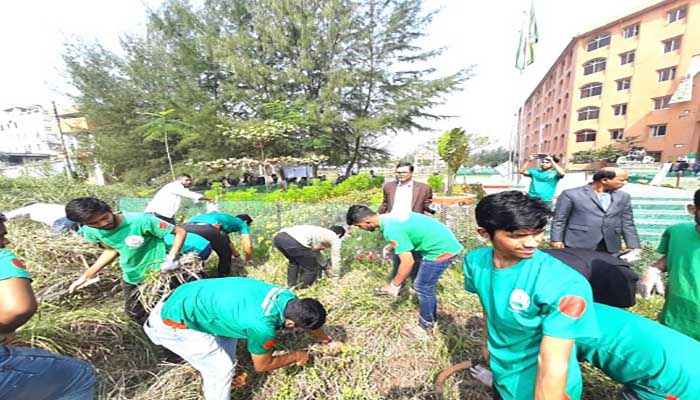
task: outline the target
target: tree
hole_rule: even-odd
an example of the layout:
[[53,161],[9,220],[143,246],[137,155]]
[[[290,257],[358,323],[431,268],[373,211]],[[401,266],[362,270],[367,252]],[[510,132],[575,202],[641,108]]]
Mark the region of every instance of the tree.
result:
[[[149,175],[162,173],[168,169],[168,157],[155,142],[144,145],[137,140],[139,127],[149,122],[146,111],[178,109],[178,120],[189,126],[174,138],[169,137],[170,160],[175,167],[190,160],[208,160],[238,156],[258,156],[263,148],[266,157],[289,156],[304,157],[312,153],[326,155],[332,164],[353,166],[388,157],[388,152],[379,145],[382,136],[399,132],[426,130],[425,121],[444,117],[429,112],[470,76],[469,68],[456,68],[452,74],[436,76],[434,69],[423,66],[440,54],[440,50],[425,50],[417,46],[434,14],[423,12],[421,0],[207,0],[198,9],[183,0],[166,0],[160,9],[149,14],[148,31],[144,37],[128,37],[123,40],[123,57],[95,45],[69,44],[65,56],[69,76],[78,92],[75,98],[82,111],[94,122],[98,157],[118,174],[128,175],[134,170],[142,170],[147,159]],[[293,128],[262,141],[247,134],[254,131],[272,132],[282,120],[278,113],[300,116]]]
[[447,163],[448,169],[448,186],[447,193],[452,194],[455,178],[457,173],[462,166],[469,159],[470,153],[488,144],[490,139],[473,134],[467,134],[462,128],[454,128],[443,133],[438,142],[438,152],[441,158]]
[[503,163],[508,161],[510,153],[506,148],[500,146],[495,149],[486,150],[482,150],[473,154],[465,165],[466,166],[482,165],[483,166],[495,167]]
[[608,145],[588,150],[583,150],[572,154],[572,162],[577,164],[584,163],[589,163],[602,161],[610,163],[614,163],[619,157],[627,154],[626,151],[612,144],[608,144]]

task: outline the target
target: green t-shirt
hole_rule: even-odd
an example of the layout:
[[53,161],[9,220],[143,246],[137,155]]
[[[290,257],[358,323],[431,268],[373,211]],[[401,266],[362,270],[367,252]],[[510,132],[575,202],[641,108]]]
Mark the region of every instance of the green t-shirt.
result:
[[161,318],[180,324],[184,324],[187,328],[213,335],[247,340],[247,346],[250,353],[258,355],[268,353],[274,344],[277,333],[284,325],[284,310],[289,301],[297,297],[288,289],[249,278],[232,277],[202,280],[187,283],[177,288],[166,301],[161,312]]
[[616,381],[623,384],[641,400],[694,399],[700,395],[700,368],[697,368],[700,357],[700,342],[655,322],[629,312],[595,302],[594,307],[599,324],[600,338],[596,339],[586,338],[577,339],[576,346],[579,360],[586,360],[601,369],[610,377]]
[[12,278],[24,278],[32,280],[31,275],[26,270],[26,268],[22,262],[16,257],[14,253],[4,249],[0,249],[0,280],[4,280]]
[[[194,252],[198,254],[202,254],[207,248],[211,244],[208,240],[201,236],[195,233],[191,232],[187,232],[186,235],[185,240],[180,250],[179,254],[184,254]],[[175,238],[174,234],[171,233],[166,235],[163,239],[166,245],[167,252],[171,249]]]
[[[493,262],[493,250],[490,246],[470,251],[466,256],[463,265],[465,276],[465,290],[477,294],[487,317],[488,347],[490,354],[490,367],[493,372],[495,386],[504,400],[522,399],[532,400],[534,396],[538,357],[541,340],[544,335],[562,339],[574,339],[599,336],[590,285],[581,274],[544,252],[537,250],[532,258],[524,259],[510,268],[496,269]],[[582,382],[575,349],[572,350],[568,368],[567,393],[572,400],[580,399],[582,390]]]
[[527,171],[531,178],[531,181],[528,193],[529,196],[539,198],[546,202],[551,202],[556,190],[556,186],[561,178],[557,171],[552,168],[545,170],[538,168],[529,168]]
[[116,250],[119,254],[119,260],[123,273],[123,280],[130,284],[137,284],[143,281],[148,270],[157,270],[166,256],[166,247],[163,237],[172,231],[174,226],[150,214],[142,213],[124,213],[124,218],[118,227],[110,230],[85,227],[83,234],[86,241],[93,243],[102,243]]
[[241,219],[226,213],[214,212],[202,214],[193,217],[187,222],[192,223],[204,223],[213,225],[216,224],[220,224],[222,231],[227,233],[240,232],[240,234],[249,234],[249,226]]
[[411,251],[416,251],[426,260],[435,260],[446,254],[458,255],[463,248],[449,228],[431,217],[417,213],[411,212],[408,218],[395,217],[391,214],[380,215],[380,226],[385,239],[393,245],[395,254],[399,254]]
[[667,259],[668,283],[666,291],[666,300],[659,317],[661,323],[679,331],[700,341],[700,235],[697,231],[694,223],[680,223],[665,229],[656,252],[666,255]]

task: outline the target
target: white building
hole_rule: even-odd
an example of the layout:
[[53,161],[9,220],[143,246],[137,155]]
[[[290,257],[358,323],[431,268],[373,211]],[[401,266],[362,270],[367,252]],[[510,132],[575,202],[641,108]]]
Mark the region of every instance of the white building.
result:
[[56,121],[49,108],[41,105],[33,105],[26,107],[14,107],[0,111],[0,153],[21,155],[50,157],[59,154],[62,149],[61,141],[58,131]]

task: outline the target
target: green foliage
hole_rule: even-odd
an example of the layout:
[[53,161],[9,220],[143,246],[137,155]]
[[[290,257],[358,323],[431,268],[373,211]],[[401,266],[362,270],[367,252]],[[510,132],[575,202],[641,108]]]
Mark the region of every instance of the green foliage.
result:
[[602,161],[612,163],[616,162],[619,157],[627,154],[626,151],[612,144],[608,144],[608,145],[597,148],[579,151],[572,154],[572,163],[589,163]]
[[462,128],[454,128],[443,133],[438,142],[438,152],[440,156],[448,165],[448,194],[452,194],[455,176],[461,166],[465,164],[473,151],[482,147],[489,143],[489,138],[473,134],[467,134]]
[[427,184],[432,187],[433,192],[437,193],[441,193],[444,189],[444,182],[442,176],[438,175],[431,175],[427,180]]
[[[331,164],[348,166],[346,176],[353,166],[387,158],[389,153],[379,145],[381,137],[399,131],[427,129],[420,121],[443,118],[429,112],[471,75],[468,67],[451,74],[437,77],[433,68],[423,67],[440,54],[440,50],[422,49],[419,44],[434,14],[423,12],[421,0],[351,2],[343,0],[271,0],[249,1],[213,0],[202,3],[170,0],[149,14],[146,35],[125,37],[119,54],[96,44],[68,43],[64,55],[68,75],[77,92],[76,102],[94,126],[95,154],[109,173],[121,179],[143,182],[166,173],[170,161],[175,169],[189,162],[244,157],[303,157],[311,153],[328,156]],[[149,111],[177,109],[177,121],[183,124],[180,132],[171,133],[172,126],[162,126],[144,142],[143,127],[152,123]],[[165,135],[166,131],[169,150],[164,152]]]
[[473,154],[463,166],[470,167],[476,165],[495,167],[509,160],[509,151],[505,148],[500,146],[496,149],[484,150],[480,151]]

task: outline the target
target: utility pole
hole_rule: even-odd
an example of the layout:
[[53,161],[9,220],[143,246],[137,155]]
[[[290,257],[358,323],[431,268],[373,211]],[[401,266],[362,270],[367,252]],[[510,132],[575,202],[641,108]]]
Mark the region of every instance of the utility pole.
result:
[[65,141],[64,134],[62,130],[60,118],[58,114],[56,106],[55,101],[52,101],[54,116],[56,120],[59,133],[63,149],[65,159],[67,175],[69,179],[73,179],[74,175],[74,172],[71,164],[67,146]]

